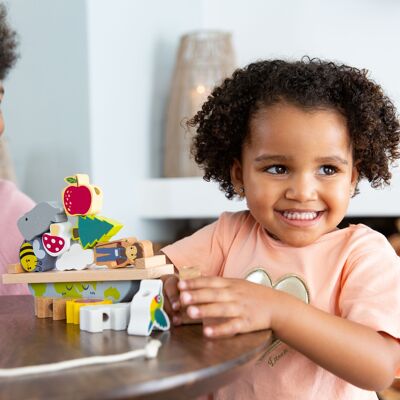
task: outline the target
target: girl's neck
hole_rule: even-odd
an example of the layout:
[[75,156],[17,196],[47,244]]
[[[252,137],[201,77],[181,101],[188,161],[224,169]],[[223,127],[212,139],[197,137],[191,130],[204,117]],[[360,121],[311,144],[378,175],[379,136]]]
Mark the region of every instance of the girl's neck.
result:
[[[275,240],[276,241],[281,242],[279,243],[284,243],[284,242],[272,233],[268,231],[268,230],[264,228],[264,229],[268,236]],[[328,233],[336,231],[340,229],[341,228],[335,227],[332,231],[328,232],[327,231],[324,235]]]

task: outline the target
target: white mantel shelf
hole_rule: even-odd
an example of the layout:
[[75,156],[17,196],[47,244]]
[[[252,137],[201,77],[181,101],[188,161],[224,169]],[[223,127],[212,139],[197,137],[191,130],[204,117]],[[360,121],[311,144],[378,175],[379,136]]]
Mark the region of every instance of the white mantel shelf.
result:
[[[239,211],[247,208],[245,201],[227,200],[215,182],[206,182],[200,177],[193,178],[158,178],[142,180],[138,186],[139,200],[139,217],[145,219],[184,219],[207,218],[216,218],[224,211]],[[400,190],[393,189],[375,190],[369,188],[367,184],[360,185],[361,193],[351,200],[347,217],[367,217],[400,216]]]
[[141,218],[148,219],[181,219],[204,218],[216,218],[224,211],[239,211],[247,208],[246,203],[242,201],[232,200],[228,200],[220,190],[215,182],[205,182],[201,177],[195,177],[191,178],[162,178],[143,180],[140,185],[140,192],[139,213]]

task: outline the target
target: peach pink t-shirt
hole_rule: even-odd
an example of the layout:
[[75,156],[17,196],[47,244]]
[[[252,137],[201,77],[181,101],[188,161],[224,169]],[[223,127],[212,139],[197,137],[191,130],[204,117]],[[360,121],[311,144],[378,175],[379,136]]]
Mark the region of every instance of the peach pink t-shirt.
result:
[[[0,275],[7,272],[7,265],[13,263],[19,262],[19,248],[24,240],[17,226],[17,221],[22,215],[31,210],[34,206],[34,202],[27,196],[17,189],[14,183],[6,180],[0,180],[0,267]],[[30,294],[26,284],[11,284],[3,285],[0,279],[0,295],[13,294]]]
[[[291,247],[270,237],[254,219],[249,211],[234,213],[225,213],[216,221],[190,236],[162,249],[178,269],[184,265],[198,265],[204,275],[244,278],[250,271],[260,267],[265,270],[274,283],[286,275],[295,275],[301,279],[308,289],[310,304],[329,313],[366,325],[377,331],[383,331],[398,339],[400,335],[400,260],[384,236],[364,225],[354,225],[325,234],[314,243],[300,248]],[[335,376],[282,342],[262,358],[245,376],[218,391],[216,399],[271,399],[300,400],[377,399],[376,393],[358,388]]]

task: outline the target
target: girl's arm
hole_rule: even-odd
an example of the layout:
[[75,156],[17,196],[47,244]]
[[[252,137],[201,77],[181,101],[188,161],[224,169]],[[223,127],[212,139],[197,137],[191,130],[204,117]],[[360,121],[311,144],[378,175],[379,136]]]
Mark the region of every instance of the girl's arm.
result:
[[181,290],[180,300],[185,305],[191,305],[187,311],[192,318],[223,318],[213,325],[205,326],[204,333],[211,337],[229,336],[238,333],[270,328],[274,331],[275,336],[319,365],[348,382],[365,389],[377,391],[387,387],[392,383],[396,370],[400,365],[400,347],[397,341],[385,333],[379,333],[368,327],[325,312],[303,302],[288,294],[240,279],[214,278],[201,278],[181,282],[177,285]]
[[284,293],[279,293],[279,311],[272,328],[277,337],[309,358],[317,364],[343,379],[359,387],[370,390],[378,391],[390,386],[394,378],[396,371],[400,364],[400,347],[398,342],[393,338],[383,333],[379,333],[369,327],[325,312],[302,302],[291,296]]

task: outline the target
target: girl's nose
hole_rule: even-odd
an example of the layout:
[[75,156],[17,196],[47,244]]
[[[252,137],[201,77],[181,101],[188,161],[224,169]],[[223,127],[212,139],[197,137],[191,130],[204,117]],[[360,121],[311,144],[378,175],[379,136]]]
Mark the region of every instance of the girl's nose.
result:
[[285,193],[285,197],[290,200],[298,201],[299,202],[303,202],[312,201],[317,199],[317,186],[315,181],[312,176],[306,175],[301,175],[303,176],[294,177],[290,181]]

